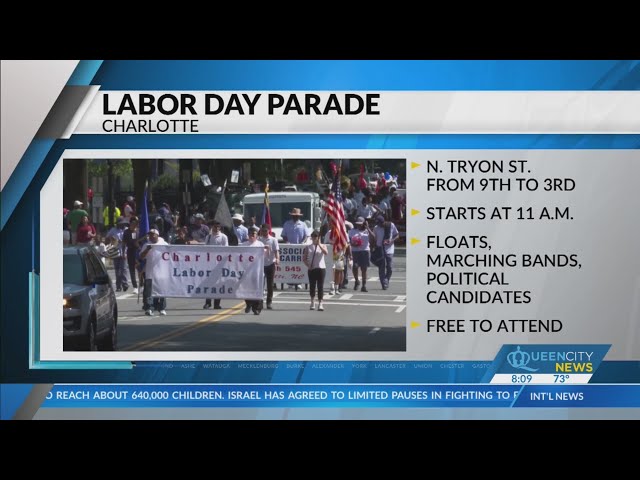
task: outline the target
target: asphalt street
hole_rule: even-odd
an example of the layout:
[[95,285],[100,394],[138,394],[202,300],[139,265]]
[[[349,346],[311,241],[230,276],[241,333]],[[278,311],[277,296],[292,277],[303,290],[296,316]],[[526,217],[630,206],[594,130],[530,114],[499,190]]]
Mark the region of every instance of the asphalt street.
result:
[[302,286],[298,291],[285,285],[274,292],[273,310],[264,309],[260,315],[244,312],[244,301],[233,299],[222,300],[222,310],[203,310],[204,298],[167,298],[167,316],[146,316],[142,308],[142,298],[128,291],[116,293],[119,312],[118,350],[135,351],[337,351],[404,351],[406,347],[406,257],[397,255],[394,259],[394,272],[388,290],[382,290],[378,277],[377,267],[368,269],[367,293],[353,289],[354,283],[350,273],[349,284],[340,295],[328,295],[325,290],[324,311],[310,310],[309,292]]

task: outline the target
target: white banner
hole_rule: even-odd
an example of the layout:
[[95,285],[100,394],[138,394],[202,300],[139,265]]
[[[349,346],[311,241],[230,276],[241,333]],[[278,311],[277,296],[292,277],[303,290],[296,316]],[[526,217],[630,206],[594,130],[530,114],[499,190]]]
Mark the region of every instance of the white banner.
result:
[[262,299],[264,279],[264,248],[244,246],[228,247],[201,245],[195,246],[170,245],[166,246],[154,246],[148,257],[147,276],[152,279],[152,295],[163,297]]
[[573,134],[606,133],[631,134],[640,132],[640,91],[379,91],[375,92],[249,91],[100,91],[92,100],[73,133],[78,134],[317,134],[367,134],[508,133],[539,134],[544,133]]
[[[308,267],[302,262],[304,248],[309,244],[294,244],[280,243],[280,265],[276,267],[274,278],[274,283],[301,284],[305,284],[309,283],[308,276]],[[326,271],[325,280],[325,284],[328,285],[333,281],[333,260],[332,245],[326,244],[329,253],[325,257]]]

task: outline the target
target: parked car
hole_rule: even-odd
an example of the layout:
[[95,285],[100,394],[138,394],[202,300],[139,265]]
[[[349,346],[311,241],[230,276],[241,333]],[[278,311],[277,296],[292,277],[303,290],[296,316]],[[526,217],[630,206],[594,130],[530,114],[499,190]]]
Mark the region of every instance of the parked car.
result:
[[103,263],[93,247],[69,247],[63,249],[63,329],[64,349],[97,350],[116,350],[117,344],[117,318],[118,314],[116,299],[111,280]]

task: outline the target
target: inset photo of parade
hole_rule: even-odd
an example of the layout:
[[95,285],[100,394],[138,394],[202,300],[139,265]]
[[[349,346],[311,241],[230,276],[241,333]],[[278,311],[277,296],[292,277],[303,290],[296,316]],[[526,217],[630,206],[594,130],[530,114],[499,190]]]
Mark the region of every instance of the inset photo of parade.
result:
[[406,159],[332,158],[267,158],[119,159],[63,159],[63,342],[65,351],[267,352],[381,352],[406,350]]

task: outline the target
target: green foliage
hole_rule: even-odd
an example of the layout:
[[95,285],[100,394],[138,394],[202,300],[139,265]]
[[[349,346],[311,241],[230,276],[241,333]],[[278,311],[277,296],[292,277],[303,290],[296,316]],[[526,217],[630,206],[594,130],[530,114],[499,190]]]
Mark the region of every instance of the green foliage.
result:
[[[108,161],[102,160],[90,159],[87,163],[89,177],[97,177],[106,178],[108,174]],[[114,177],[124,177],[132,174],[133,170],[131,159],[115,159],[111,161],[113,168],[113,173]]]
[[164,173],[156,178],[151,184],[151,188],[154,190],[163,190],[178,189],[178,179],[176,175],[171,173]]

